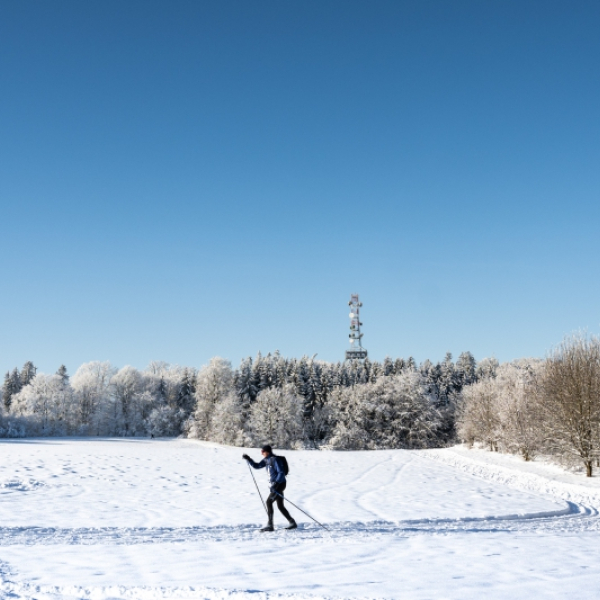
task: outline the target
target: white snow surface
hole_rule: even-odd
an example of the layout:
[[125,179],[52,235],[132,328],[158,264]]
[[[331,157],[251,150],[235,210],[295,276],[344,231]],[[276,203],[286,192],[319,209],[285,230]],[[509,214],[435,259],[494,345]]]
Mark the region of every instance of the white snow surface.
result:
[[[241,455],[245,450],[186,440],[100,440],[30,439],[0,441],[0,598],[77,598],[94,600],[182,598],[216,600],[307,600],[321,598],[456,599],[599,598],[600,520],[600,482],[539,463],[525,463],[517,458],[458,447],[443,450],[358,452],[285,451],[291,470],[285,495],[328,528],[322,528],[289,503],[288,508],[300,525],[296,531],[284,531],[285,520],[276,512],[276,533],[259,533],[266,517],[249,470]],[[264,496],[268,492],[266,471],[253,471]],[[259,451],[246,449],[258,461]]]

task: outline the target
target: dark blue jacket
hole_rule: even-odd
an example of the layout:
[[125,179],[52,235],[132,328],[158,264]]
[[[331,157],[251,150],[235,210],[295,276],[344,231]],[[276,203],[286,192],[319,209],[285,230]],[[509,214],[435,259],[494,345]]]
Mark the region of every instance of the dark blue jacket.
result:
[[258,469],[266,467],[269,475],[269,480],[271,485],[278,483],[282,483],[287,482],[282,468],[274,455],[270,455],[269,457],[265,458],[258,463],[256,463],[251,459],[248,461],[254,469]]

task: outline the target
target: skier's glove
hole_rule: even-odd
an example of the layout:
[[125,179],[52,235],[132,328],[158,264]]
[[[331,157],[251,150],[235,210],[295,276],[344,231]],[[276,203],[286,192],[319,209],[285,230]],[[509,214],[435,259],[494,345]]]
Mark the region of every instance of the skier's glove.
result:
[[249,456],[247,454],[243,454],[242,458],[248,461],[251,460]]

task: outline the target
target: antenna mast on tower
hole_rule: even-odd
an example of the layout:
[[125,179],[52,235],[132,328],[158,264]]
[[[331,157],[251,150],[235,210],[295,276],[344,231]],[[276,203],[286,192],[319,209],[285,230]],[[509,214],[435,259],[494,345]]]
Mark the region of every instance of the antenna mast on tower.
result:
[[367,350],[362,347],[362,340],[363,335],[360,330],[362,323],[360,322],[359,311],[362,304],[359,300],[359,294],[352,294],[349,302],[350,310],[350,332],[349,337],[350,345],[350,349],[346,350],[345,355],[346,360],[364,360],[367,356]]

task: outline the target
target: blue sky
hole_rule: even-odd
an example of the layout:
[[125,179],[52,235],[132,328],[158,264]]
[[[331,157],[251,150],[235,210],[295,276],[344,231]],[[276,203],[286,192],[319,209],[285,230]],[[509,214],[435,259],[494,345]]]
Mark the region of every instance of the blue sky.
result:
[[39,2],[10,0],[0,4],[0,200],[1,216],[0,368],[5,371],[30,360],[47,373],[65,363],[72,373],[83,361],[102,360],[143,367],[152,359],[200,367],[216,354],[238,362],[241,357],[279,349],[285,356],[313,355],[332,361],[341,359],[347,346],[349,294],[358,291],[363,301],[364,343],[373,359],[401,356],[441,360],[447,351],[508,359],[543,355],[567,333],[583,328],[599,333],[600,177],[600,6],[597,2],[437,1],[176,2]]

